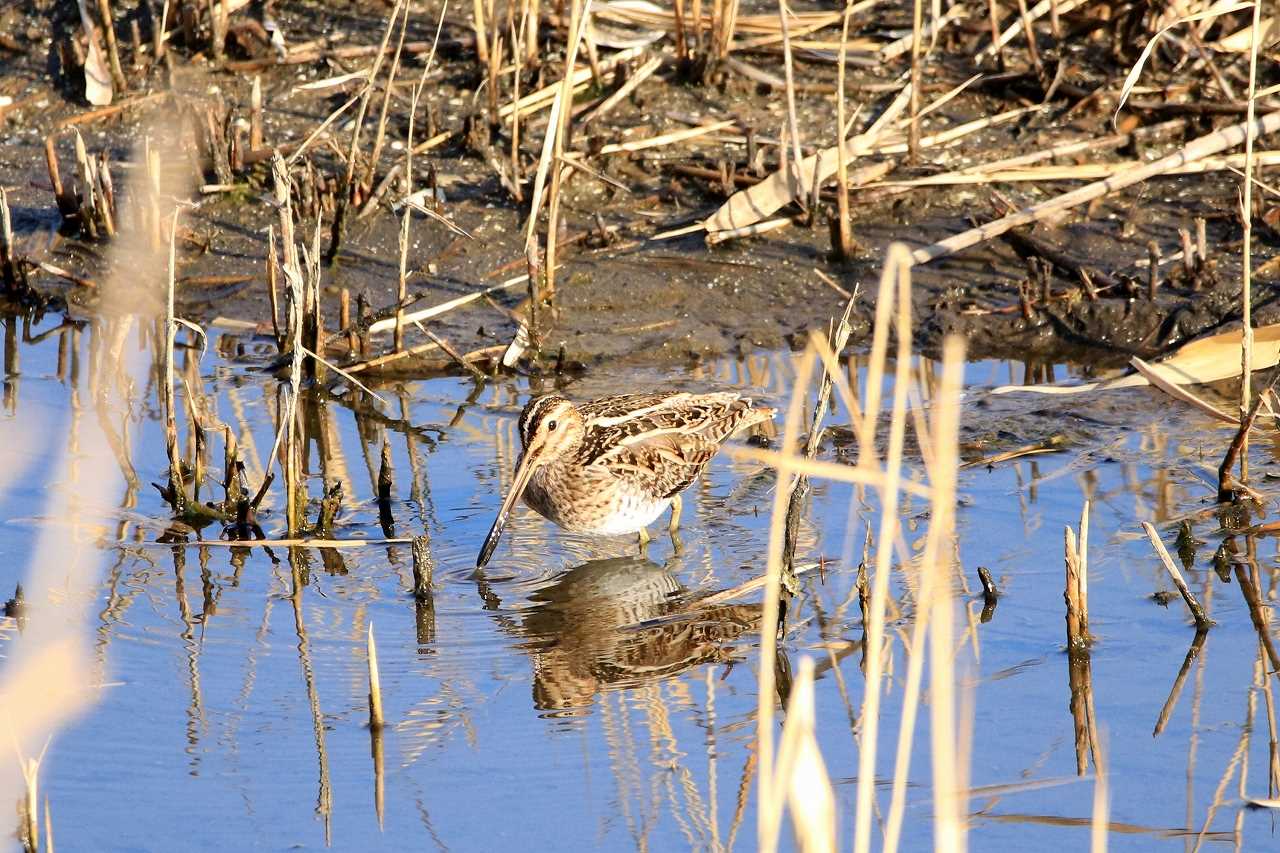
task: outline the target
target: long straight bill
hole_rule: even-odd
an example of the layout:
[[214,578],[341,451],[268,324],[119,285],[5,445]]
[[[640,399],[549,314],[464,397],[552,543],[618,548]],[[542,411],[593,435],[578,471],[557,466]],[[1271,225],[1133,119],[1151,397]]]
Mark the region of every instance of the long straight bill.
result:
[[514,481],[502,504],[477,558],[476,567],[481,568],[487,564],[498,543],[512,508],[522,495],[535,468],[530,456],[526,454],[521,458],[516,471]]

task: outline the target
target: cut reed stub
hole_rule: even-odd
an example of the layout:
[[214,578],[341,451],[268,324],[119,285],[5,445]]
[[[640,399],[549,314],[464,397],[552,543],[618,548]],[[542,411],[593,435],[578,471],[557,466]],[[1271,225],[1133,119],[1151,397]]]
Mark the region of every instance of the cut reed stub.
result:
[[1170,576],[1172,581],[1186,603],[1193,617],[1198,631],[1205,631],[1215,623],[1208,617],[1202,606],[1194,594],[1188,587],[1181,573],[1170,556],[1154,526],[1145,521],[1141,523],[1149,540]]
[[413,593],[415,598],[420,601],[430,601],[432,597],[433,571],[429,548],[429,538],[426,534],[414,537],[411,548],[414,585]]
[[978,566],[977,571],[982,587],[982,593],[984,606],[980,616],[980,622],[985,624],[991,620],[1000,597],[1000,592],[996,586],[989,569],[983,566]]
[[376,731],[381,729],[384,725],[384,720],[376,645],[372,623],[370,623],[367,634],[367,650],[369,685],[369,729]]

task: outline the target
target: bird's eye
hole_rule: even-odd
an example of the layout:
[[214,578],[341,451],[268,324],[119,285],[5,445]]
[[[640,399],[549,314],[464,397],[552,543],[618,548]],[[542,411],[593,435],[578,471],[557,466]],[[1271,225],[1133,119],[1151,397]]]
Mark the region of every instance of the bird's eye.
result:
[[553,419],[548,422],[547,427],[547,431],[554,431],[557,427],[557,421]]

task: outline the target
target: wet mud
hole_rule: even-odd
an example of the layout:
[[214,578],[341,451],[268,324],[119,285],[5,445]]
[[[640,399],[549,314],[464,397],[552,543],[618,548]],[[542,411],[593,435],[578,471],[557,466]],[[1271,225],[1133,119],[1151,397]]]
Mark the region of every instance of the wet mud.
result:
[[[790,210],[793,226],[709,249],[701,234],[655,239],[713,212],[726,198],[724,182],[700,176],[710,169],[746,176],[779,149],[712,137],[688,147],[658,148],[600,161],[598,175],[575,173],[564,187],[563,257],[554,298],[534,320],[535,345],[558,364],[590,365],[614,358],[661,364],[794,345],[839,312],[847,292],[860,291],[853,341],[859,347],[869,327],[884,248],[895,239],[917,247],[1078,184],[1059,181],[971,187],[870,188],[852,193],[855,258],[832,261],[827,213]],[[91,155],[101,150],[120,176],[137,167],[136,145],[158,116],[211,107],[233,137],[244,129],[254,74],[262,77],[264,149],[243,155],[230,192],[196,193],[180,255],[178,301],[184,314],[199,322],[227,319],[267,330],[266,223],[272,219],[267,148],[296,145],[349,96],[351,86],[315,92],[298,87],[351,66],[335,60],[280,67],[243,32],[222,65],[178,42],[174,69],[142,68],[152,90],[131,98],[138,106],[70,126],[84,111],[74,73],[59,70],[56,47],[40,29],[66,11],[44,0],[25,0],[4,11],[17,47],[0,54],[0,86],[11,102],[0,114],[0,183],[7,188],[20,255],[66,272],[31,265],[26,276],[36,290],[85,313],[94,310],[94,290],[68,281],[106,279],[104,244],[58,213],[47,173],[44,142],[52,137],[69,171],[70,127],[80,127]],[[947,333],[964,335],[974,355],[1090,358],[1111,363],[1136,353],[1147,357],[1239,321],[1239,223],[1235,183],[1227,173],[1160,178],[1112,195],[1055,223],[916,269],[914,318],[918,344],[933,351]],[[432,80],[426,130],[456,131],[445,143],[415,158],[464,238],[424,215],[413,218],[406,260],[409,293],[419,308],[473,292],[524,272],[527,202],[516,202],[495,165],[509,140],[484,124],[468,28],[446,17]],[[394,305],[399,274],[399,223],[385,203],[347,221],[335,253],[331,239],[335,185],[343,173],[339,146],[330,140],[310,154],[314,199],[298,225],[308,236],[318,215],[326,246],[324,312],[335,327],[341,290],[375,310]],[[763,139],[786,118],[781,93],[728,74],[703,85],[677,66],[586,131],[587,150],[607,139],[649,137],[726,115]],[[930,152],[916,165],[882,157],[902,178],[921,177],[988,158],[1019,155],[1095,134],[1110,119],[1105,104],[1089,109],[1068,98]],[[514,286],[433,321],[433,327],[462,353],[487,350],[487,366],[529,318],[528,286]],[[294,44],[341,36],[344,44],[376,43],[383,22],[375,15],[299,1],[278,5],[275,19]],[[1174,117],[1154,109],[1129,122],[1133,139],[1105,156],[1153,159],[1208,129],[1212,116]],[[823,145],[832,119],[829,65],[807,61],[800,76],[814,85],[799,93],[798,114],[804,139]],[[923,123],[926,131],[1000,111],[1009,92],[984,84],[972,87]],[[1262,217],[1256,235],[1255,323],[1278,317],[1271,265],[1276,236]],[[860,64],[850,69],[850,90],[869,111],[884,103],[885,77]],[[408,125],[397,96],[377,177],[397,167]],[[459,368],[437,353],[378,368],[395,376]],[[227,169],[200,140],[190,140],[200,183],[217,183]],[[1177,259],[1181,230],[1193,231],[1203,219],[1207,256],[1188,266]],[[431,38],[435,22],[426,16],[409,21],[409,41]],[[955,70],[943,68],[926,89],[945,92]],[[1164,257],[1153,280],[1147,266],[1152,242]],[[526,140],[520,156],[532,166],[539,149]],[[550,60],[528,84],[555,78]],[[406,74],[418,73],[423,56],[405,57]],[[546,116],[532,116],[533,135]]]

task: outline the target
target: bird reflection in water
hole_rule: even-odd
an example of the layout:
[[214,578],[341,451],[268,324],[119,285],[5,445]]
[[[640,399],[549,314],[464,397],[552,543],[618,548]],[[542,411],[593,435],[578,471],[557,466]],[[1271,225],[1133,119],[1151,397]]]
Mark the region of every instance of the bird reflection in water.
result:
[[647,559],[635,556],[590,561],[569,570],[533,596],[534,607],[525,615],[522,626],[534,664],[533,698],[536,709],[573,717],[588,710],[598,692],[611,687],[632,687],[675,675],[702,663],[733,662],[733,642],[758,631],[762,607],[758,604],[699,606],[698,597],[690,597],[671,572]]

